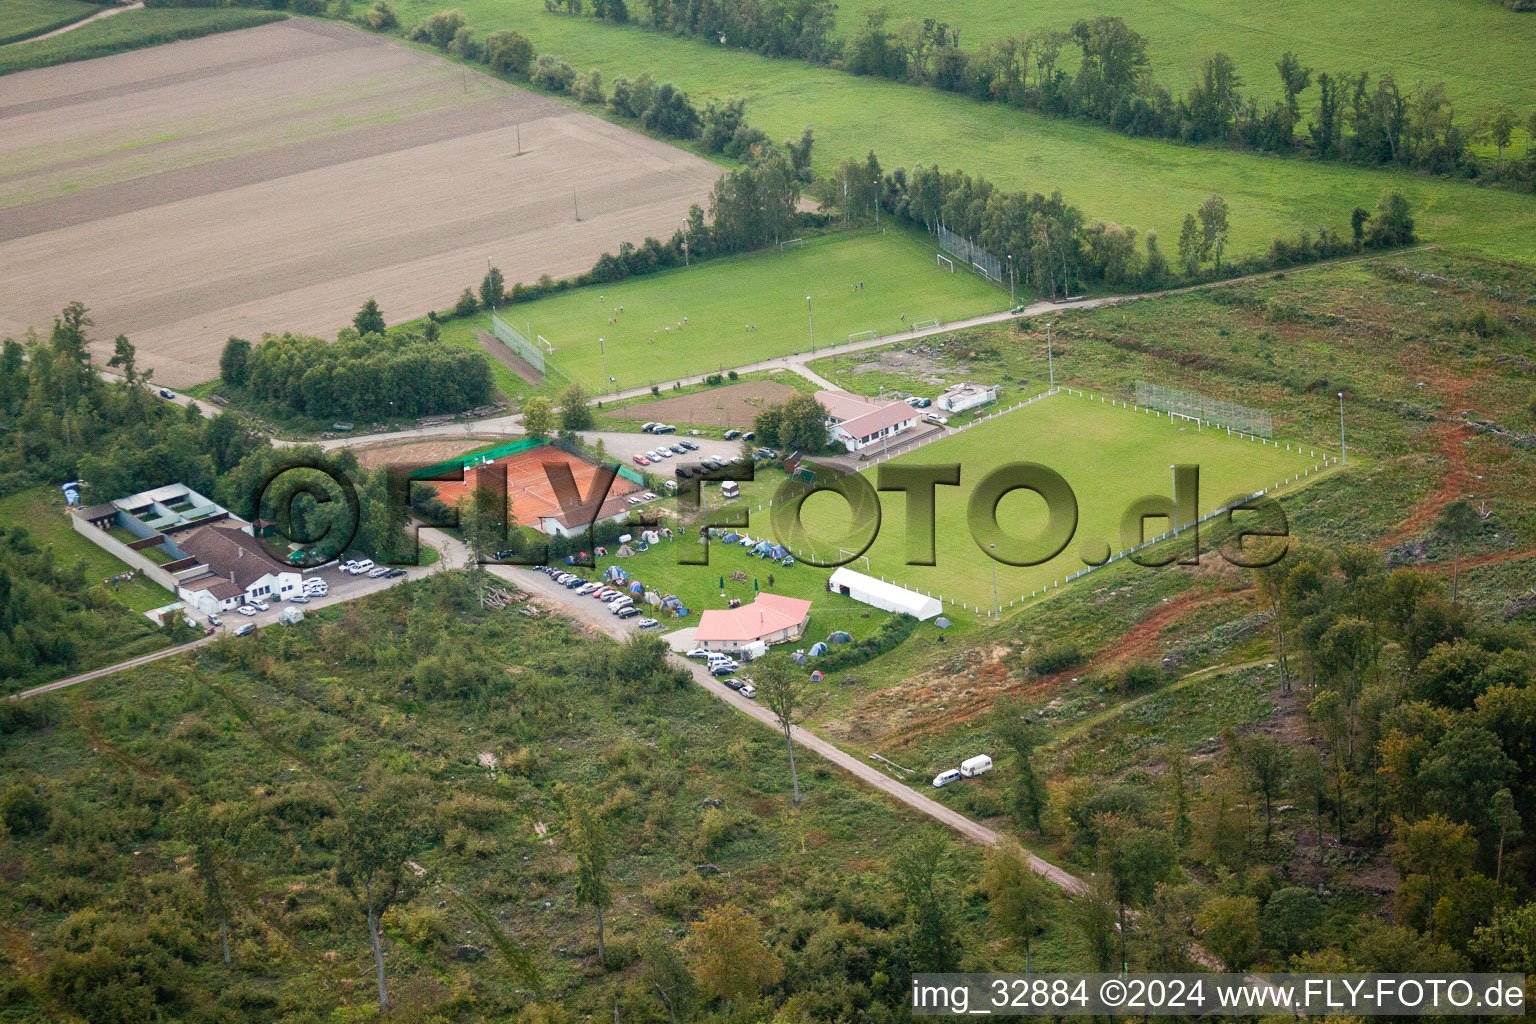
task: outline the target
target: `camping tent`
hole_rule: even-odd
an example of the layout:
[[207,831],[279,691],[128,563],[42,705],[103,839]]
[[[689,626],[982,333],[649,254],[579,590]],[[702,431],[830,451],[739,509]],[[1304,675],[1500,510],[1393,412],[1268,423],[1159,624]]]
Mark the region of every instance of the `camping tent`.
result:
[[628,577],[628,573],[621,567],[614,565],[610,565],[605,571],[603,575],[603,579],[610,582],[623,581]]
[[828,586],[833,592],[842,593],[862,603],[884,610],[911,615],[922,622],[941,614],[942,607],[938,599],[850,569],[844,566],[833,571]]
[[790,660],[796,664],[804,664],[808,661],[808,657],[803,650],[797,650],[790,655]]
[[735,543],[740,540],[740,535],[736,533],[732,532],[724,535],[721,539],[724,543]]
[[819,682],[823,681],[824,677],[823,673],[819,670],[813,670],[810,677],[810,681],[815,682]]
[[938,628],[943,629],[949,628],[953,623],[946,617],[941,616],[935,620],[935,624]]
[[831,633],[826,640],[830,643],[837,644],[847,643],[852,641],[852,637],[848,632],[839,630]]
[[659,543],[659,534],[653,530],[642,532],[641,537],[644,542],[649,545],[653,545]]
[[630,583],[628,588],[630,593],[634,595],[642,595],[644,592],[644,585],[638,581],[634,581]]
[[773,547],[768,541],[764,540],[758,542],[752,550],[752,553],[761,557],[766,556]]
[[649,605],[659,605],[661,602],[661,596],[654,590],[645,591],[644,598],[644,602]]
[[626,544],[622,544],[619,548],[616,553],[618,557],[625,558],[632,557],[636,552]]
[[830,647],[824,642],[818,642],[810,648],[808,653],[812,657],[818,657],[827,654]]
[[789,550],[782,545],[775,544],[770,547],[768,553],[769,557],[777,561],[783,559],[789,555]]

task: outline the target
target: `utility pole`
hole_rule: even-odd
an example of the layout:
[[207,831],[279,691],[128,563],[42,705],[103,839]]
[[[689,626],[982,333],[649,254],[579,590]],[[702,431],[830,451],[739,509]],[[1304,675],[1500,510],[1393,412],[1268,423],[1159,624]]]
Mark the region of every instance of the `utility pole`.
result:
[[888,448],[888,440],[886,420],[885,406],[883,402],[883,383],[877,389],[877,399],[880,405],[882,428],[881,432],[882,442],[882,455],[888,458],[889,453]]
[[606,365],[606,357],[604,343],[604,338],[599,337],[600,355],[602,361],[603,371],[605,382],[611,382]]
[[1171,464],[1169,467],[1171,475],[1173,487],[1172,493],[1174,505],[1173,506],[1172,527],[1175,532],[1179,529],[1178,514],[1178,502],[1177,475],[1175,465]]
[[881,181],[878,176],[874,182],[874,186],[875,190],[874,195],[875,218],[877,230],[879,226],[880,200],[880,191]]
[[1338,395],[1340,406],[1340,422],[1341,442],[1342,464],[1347,465],[1347,445],[1345,431],[1344,406],[1344,393],[1339,391]]
[[1014,257],[1010,254],[1006,254],[1009,262],[1010,280],[1010,308],[1016,307],[1015,288]]
[[[994,617],[1000,617],[1000,601],[998,595],[996,562],[995,557],[992,560],[992,569],[994,600]],[[995,550],[995,543],[989,543],[989,550]]]
[[573,186],[572,192],[573,202],[573,207],[575,211],[575,220],[579,222],[581,219],[579,213],[579,204],[575,187]]

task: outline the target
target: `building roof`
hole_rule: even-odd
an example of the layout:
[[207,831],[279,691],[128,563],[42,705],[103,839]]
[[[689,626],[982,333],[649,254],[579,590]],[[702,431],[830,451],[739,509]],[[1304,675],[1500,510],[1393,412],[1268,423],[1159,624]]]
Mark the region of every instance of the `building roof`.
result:
[[838,390],[824,390],[817,393],[816,399],[827,409],[830,418],[837,421],[836,425],[851,436],[858,438],[874,434],[885,428],[898,426],[904,422],[915,420],[918,416],[911,407],[902,401],[883,401]]
[[176,537],[176,544],[182,551],[206,565],[212,574],[235,582],[243,590],[267,574],[298,571],[292,566],[283,564],[269,554],[258,540],[225,520],[190,530]]
[[927,596],[913,590],[855,571],[843,566],[834,570],[829,581],[834,588],[845,587],[853,599],[882,609],[909,614],[922,621],[940,614],[943,609],[939,599]]
[[812,606],[811,600],[797,599],[774,594],[759,594],[754,601],[734,609],[703,611],[695,635],[696,641],[725,641],[750,642],[784,630],[798,628],[805,622]]
[[110,502],[85,508],[78,509],[76,514],[89,521],[115,516],[119,510],[116,504]]
[[954,398],[993,394],[997,391],[997,385],[983,385],[972,381],[951,386],[941,394],[940,398]]
[[205,591],[217,599],[226,600],[241,596],[244,592],[244,588],[226,578],[210,574],[194,580],[178,582],[178,588],[190,591]]
[[634,507],[626,499],[626,495],[610,495],[598,509],[594,517],[591,503],[583,503],[574,507],[569,511],[558,505],[542,514],[540,519],[553,519],[566,529],[583,528],[593,523],[615,517],[628,512]]

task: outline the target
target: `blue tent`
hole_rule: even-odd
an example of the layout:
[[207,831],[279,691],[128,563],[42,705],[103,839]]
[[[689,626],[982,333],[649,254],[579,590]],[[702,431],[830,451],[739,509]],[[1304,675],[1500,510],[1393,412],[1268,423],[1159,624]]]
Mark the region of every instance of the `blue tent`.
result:
[[638,581],[634,581],[629,586],[630,593],[636,595],[642,595],[644,591],[643,584]]
[[829,635],[827,639],[829,643],[840,644],[853,641],[850,633],[843,631],[834,631]]
[[808,655],[812,657],[818,657],[826,654],[829,649],[828,645],[824,642],[818,642],[809,649]]
[[757,543],[753,550],[753,554],[760,556],[766,556],[772,551],[772,545],[766,540],[762,540]]
[[736,533],[732,532],[726,534],[721,538],[724,543],[735,543],[740,540],[740,535]]
[[605,571],[603,575],[604,580],[612,582],[616,581],[620,582],[628,578],[628,573],[622,567],[615,565],[610,565]]
[[769,557],[777,561],[783,559],[789,555],[788,549],[783,546],[778,544],[774,544],[768,550]]

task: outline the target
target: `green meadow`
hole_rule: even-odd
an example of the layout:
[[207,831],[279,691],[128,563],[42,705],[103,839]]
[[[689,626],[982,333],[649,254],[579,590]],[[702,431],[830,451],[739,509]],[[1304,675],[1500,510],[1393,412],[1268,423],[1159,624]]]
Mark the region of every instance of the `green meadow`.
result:
[[[567,376],[595,392],[623,390],[722,370],[811,349],[813,326],[817,350],[846,342],[850,334],[867,331],[896,336],[917,321],[936,318],[948,321],[1008,308],[1008,293],[972,273],[945,271],[936,263],[936,248],[925,236],[894,228],[885,232],[822,236],[782,251],[775,248],[605,285],[595,285],[504,308],[499,315],[516,329],[544,337],[556,348],[545,358]],[[473,345],[476,332],[489,329],[488,317],[480,315],[444,325],[446,340]],[[554,374],[546,383],[558,386]]]
[[[281,12],[225,9],[150,9],[128,11],[84,26],[52,38],[12,44],[0,49],[0,75],[74,61],[91,59],[116,53],[260,25],[287,17]],[[0,20],[0,26],[9,22],[9,13]],[[100,9],[99,5],[83,4],[79,6]]]
[[[1145,495],[1171,495],[1170,465],[1182,463],[1199,465],[1199,511],[1203,515],[1237,498],[1296,478],[1323,462],[1325,453],[1281,439],[1278,445],[1245,440],[1223,431],[1113,405],[1107,400],[1061,392],[893,459],[892,465],[961,465],[960,487],[936,487],[935,566],[906,565],[906,498],[894,492],[881,495],[881,521],[874,545],[850,566],[950,600],[986,610],[992,609],[995,566],[997,600],[1003,609],[1057,583],[1086,566],[1079,553],[1088,542],[1105,541],[1113,551],[1120,551],[1120,521],[1129,504]],[[997,563],[978,547],[967,526],[967,503],[977,483],[998,466],[1019,461],[1039,462],[1061,474],[1072,488],[1078,505],[1078,524],[1072,539],[1057,557],[1034,567],[1014,567]],[[847,544],[851,523],[847,502],[831,494],[816,494],[803,505],[803,520],[818,558]],[[1023,540],[1044,530],[1045,501],[1029,491],[1006,494],[996,509],[999,523],[1007,534]],[[1165,528],[1161,520],[1147,521],[1148,538]],[[864,473],[873,485],[878,468]]]
[[[1128,138],[1081,121],[1058,120],[944,93],[712,46],[697,40],[545,12],[539,0],[471,0],[451,5],[441,0],[406,0],[396,7],[407,25],[447,5],[460,7],[477,34],[512,28],[529,36],[538,52],[561,55],[579,70],[598,68],[610,84],[615,76],[648,74],[684,88],[701,108],[708,99],[744,97],[749,121],[776,139],[797,137],[806,125],[815,129],[814,163],[823,175],[845,158],[875,151],[885,167],[936,165],[982,174],[1002,187],[1045,193],[1058,190],[1089,217],[1157,231],[1171,253],[1183,218],[1214,192],[1225,197],[1231,209],[1230,253],[1237,255],[1266,251],[1273,238],[1320,228],[1347,231],[1350,211],[1359,205],[1372,209],[1383,190],[1399,189],[1411,200],[1423,240],[1454,244],[1503,259],[1536,262],[1536,206],[1524,195],[1420,176]],[[1267,76],[1253,67],[1246,72],[1256,80]],[[855,15],[843,12],[844,30]]]
[[8,0],[0,9],[0,45],[32,37],[72,23],[102,10],[103,6],[81,0]]

